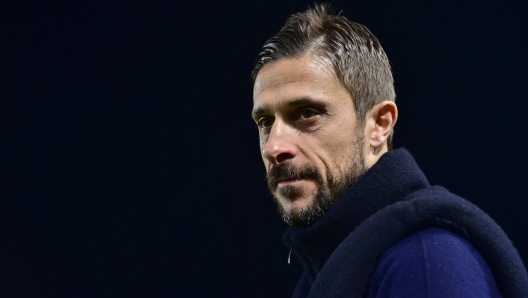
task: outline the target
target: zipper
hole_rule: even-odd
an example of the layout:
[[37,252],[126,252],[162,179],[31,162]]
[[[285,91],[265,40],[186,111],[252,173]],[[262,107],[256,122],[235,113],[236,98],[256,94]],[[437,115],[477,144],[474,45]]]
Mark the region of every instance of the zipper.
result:
[[290,249],[288,256],[288,260],[287,265],[290,265],[291,259],[291,254],[293,249],[294,243],[294,242],[293,238],[290,238],[290,244],[291,242]]

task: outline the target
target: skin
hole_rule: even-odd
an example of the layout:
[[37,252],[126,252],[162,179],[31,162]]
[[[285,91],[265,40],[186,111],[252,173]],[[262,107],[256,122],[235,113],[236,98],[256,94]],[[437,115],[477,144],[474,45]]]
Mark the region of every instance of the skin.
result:
[[[325,182],[330,174],[337,178],[342,177],[357,159],[358,150],[363,150],[365,165],[369,169],[387,150],[387,139],[397,119],[397,107],[392,101],[384,101],[376,105],[368,112],[364,121],[360,122],[356,115],[352,98],[333,73],[320,59],[315,59],[308,54],[298,58],[284,59],[267,64],[260,71],[255,81],[253,94],[254,104],[252,116],[259,129],[261,155],[267,172],[281,163],[289,163],[297,168],[307,164],[315,166]],[[318,184],[310,179],[287,179],[278,181],[277,187],[273,193],[284,212],[292,214],[313,203]],[[295,186],[298,190],[293,197],[287,197],[281,194],[281,188],[287,186]],[[364,137],[364,147],[355,149],[354,145],[360,137]]]

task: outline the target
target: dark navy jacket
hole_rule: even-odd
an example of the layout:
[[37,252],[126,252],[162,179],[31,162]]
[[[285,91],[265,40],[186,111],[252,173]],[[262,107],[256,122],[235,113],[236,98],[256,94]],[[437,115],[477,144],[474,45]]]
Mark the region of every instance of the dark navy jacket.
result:
[[349,188],[345,193],[323,217],[307,227],[289,228],[284,235],[284,241],[302,263],[305,270],[294,291],[294,297],[506,297],[528,297],[528,277],[519,255],[500,227],[488,216],[474,205],[438,186],[431,186],[409,153],[404,148],[387,152],[355,185]]

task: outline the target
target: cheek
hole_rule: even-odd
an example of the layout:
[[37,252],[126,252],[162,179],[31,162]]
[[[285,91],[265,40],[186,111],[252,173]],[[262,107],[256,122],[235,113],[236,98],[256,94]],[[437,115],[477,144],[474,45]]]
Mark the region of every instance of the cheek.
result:
[[334,158],[339,159],[349,155],[349,153],[353,151],[354,144],[356,139],[356,135],[350,127],[337,127],[339,128],[330,133],[325,136],[325,141],[323,145],[328,149],[329,154],[331,154]]
[[263,151],[267,144],[269,139],[269,134],[263,133],[265,132],[260,131],[259,136],[259,143],[260,153],[263,154]]
[[259,148],[262,159],[265,161],[265,158],[263,153],[264,149],[267,140],[260,132],[259,137]]
[[355,133],[349,127],[347,131],[341,131],[340,133],[331,135],[322,146],[327,147],[325,156],[326,164],[335,175],[337,171],[338,172],[343,172],[346,168],[350,166],[351,160],[354,160],[354,154],[357,154],[356,149],[356,141],[357,137]]

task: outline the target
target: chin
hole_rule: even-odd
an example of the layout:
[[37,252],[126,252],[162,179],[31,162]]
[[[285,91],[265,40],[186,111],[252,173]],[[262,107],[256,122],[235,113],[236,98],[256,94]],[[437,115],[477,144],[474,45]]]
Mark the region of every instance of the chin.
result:
[[307,208],[311,205],[312,205],[314,201],[314,197],[312,196],[308,196],[310,197],[305,197],[293,198],[295,199],[280,197],[279,202],[282,209],[286,212],[291,213],[291,212],[295,213]]
[[274,197],[278,198],[278,202],[286,209],[302,209],[308,206],[314,202],[315,198],[315,193],[317,193],[317,189],[313,189],[312,185],[287,185],[279,187],[275,190]]
[[273,195],[279,212],[286,223],[292,226],[306,226],[313,222],[323,215],[327,209],[325,205],[326,199],[325,201],[326,196],[320,195],[324,193],[317,189],[311,189],[308,187],[298,187],[291,185],[278,188],[273,193]]
[[323,213],[322,210],[316,206],[315,202],[315,198],[311,197],[305,198],[300,198],[293,200],[280,198],[278,201],[278,210],[282,217],[285,222],[291,226],[298,227],[308,225],[324,214]]

